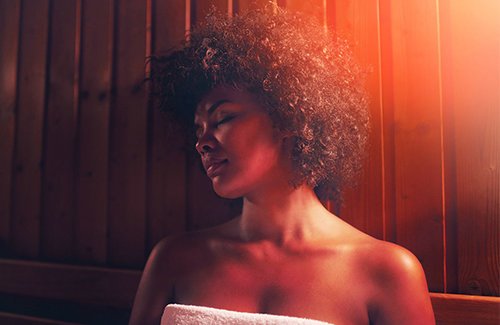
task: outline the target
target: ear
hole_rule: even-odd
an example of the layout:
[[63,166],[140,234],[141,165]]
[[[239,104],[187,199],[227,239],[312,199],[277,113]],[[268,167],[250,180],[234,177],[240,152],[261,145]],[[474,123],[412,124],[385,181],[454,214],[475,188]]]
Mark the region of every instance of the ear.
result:
[[287,133],[282,133],[281,136],[282,147],[284,152],[291,156],[292,152],[296,142],[296,137],[289,132],[285,132]]

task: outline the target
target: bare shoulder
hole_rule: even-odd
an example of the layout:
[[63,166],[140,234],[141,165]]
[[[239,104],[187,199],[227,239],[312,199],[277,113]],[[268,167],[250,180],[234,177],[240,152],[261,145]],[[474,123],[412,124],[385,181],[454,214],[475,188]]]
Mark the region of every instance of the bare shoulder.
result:
[[374,286],[378,286],[386,291],[393,287],[397,287],[397,282],[417,281],[418,280],[425,284],[425,276],[421,264],[414,254],[405,248],[396,244],[374,238],[354,228],[343,232],[349,234],[342,238],[344,243],[351,249],[345,250],[350,253],[350,260],[353,261],[353,267],[361,270]]
[[175,284],[178,277],[196,269],[210,258],[209,250],[211,246],[206,244],[212,237],[216,236],[218,232],[213,230],[188,233],[167,237],[158,242],[153,249],[148,259],[141,278],[134,302],[130,320],[130,324],[159,324],[165,306],[169,303],[175,302]]
[[403,247],[389,242],[373,239],[366,248],[363,257],[365,258],[366,266],[368,267],[376,282],[384,287],[392,282],[403,280],[408,277],[414,279],[424,276],[422,267],[418,259],[410,251]]
[[380,240],[373,239],[366,242],[358,257],[358,261],[364,268],[364,273],[368,281],[370,289],[368,295],[370,319],[375,324],[434,324],[434,318],[424,271],[418,259],[408,250],[398,245]]
[[192,263],[203,263],[211,254],[211,242],[221,237],[219,227],[212,228],[198,231],[188,232],[174,236],[164,238],[156,244],[150,256],[151,263],[156,265],[161,268],[171,276],[175,277],[177,273],[183,273],[193,267],[197,267]]

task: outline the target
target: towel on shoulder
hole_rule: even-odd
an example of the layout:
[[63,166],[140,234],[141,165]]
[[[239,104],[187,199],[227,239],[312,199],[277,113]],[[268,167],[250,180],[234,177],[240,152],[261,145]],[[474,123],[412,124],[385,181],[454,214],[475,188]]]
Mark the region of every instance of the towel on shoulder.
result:
[[240,312],[226,310],[207,307],[175,304],[170,304],[165,307],[161,322],[161,325],[196,325],[198,324],[209,325],[221,324],[228,325],[236,324],[247,325],[333,325],[332,324],[320,321],[309,319],[294,317],[256,313]]

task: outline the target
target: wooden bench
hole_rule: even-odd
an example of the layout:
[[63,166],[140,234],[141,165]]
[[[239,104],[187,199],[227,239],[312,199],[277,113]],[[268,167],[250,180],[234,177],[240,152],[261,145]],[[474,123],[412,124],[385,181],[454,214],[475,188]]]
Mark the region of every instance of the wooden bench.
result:
[[[134,295],[140,278],[141,271],[103,268],[83,266],[75,266],[46,263],[0,259],[0,324],[122,324],[127,322]],[[500,298],[449,294],[431,293],[431,298],[438,325],[453,324],[489,324],[496,325],[500,324]]]
[[[140,271],[69,265],[0,259],[0,324],[57,324],[61,322],[75,324],[120,324],[127,323],[135,292],[141,275]],[[25,316],[31,317],[26,323]]]
[[500,297],[492,297],[476,296],[452,294],[431,293],[431,298],[437,324],[442,325],[454,324],[455,325],[487,325],[500,325]]

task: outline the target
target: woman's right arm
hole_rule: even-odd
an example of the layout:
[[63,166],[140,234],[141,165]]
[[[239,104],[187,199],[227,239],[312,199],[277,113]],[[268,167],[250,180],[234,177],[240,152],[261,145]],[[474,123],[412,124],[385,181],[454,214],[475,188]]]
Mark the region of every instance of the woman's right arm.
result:
[[173,294],[173,284],[172,277],[169,271],[169,248],[171,240],[167,239],[162,239],[154,248],[149,257],[143,272],[134,301],[129,325],[142,324],[146,325],[151,324],[160,324],[162,314],[165,307],[171,301]]

